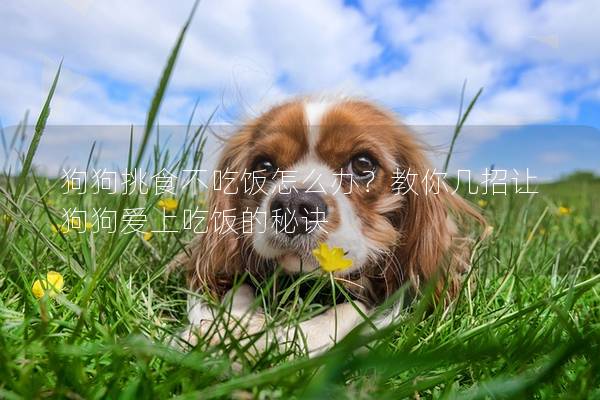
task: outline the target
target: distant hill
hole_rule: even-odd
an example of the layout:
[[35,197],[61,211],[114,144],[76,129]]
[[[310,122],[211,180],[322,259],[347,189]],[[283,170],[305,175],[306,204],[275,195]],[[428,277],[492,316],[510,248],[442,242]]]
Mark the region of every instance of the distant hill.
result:
[[557,182],[600,182],[600,176],[596,175],[593,171],[587,171],[583,170],[581,171],[576,171],[570,174],[565,175],[560,178]]

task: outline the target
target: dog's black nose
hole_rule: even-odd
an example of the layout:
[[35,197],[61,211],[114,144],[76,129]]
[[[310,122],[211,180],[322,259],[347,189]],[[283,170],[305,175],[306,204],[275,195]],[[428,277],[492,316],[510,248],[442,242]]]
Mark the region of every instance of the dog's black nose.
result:
[[277,232],[285,233],[290,237],[311,232],[316,229],[316,225],[320,223],[324,223],[327,215],[327,205],[323,197],[319,193],[313,192],[309,192],[303,189],[297,189],[291,188],[288,193],[279,193],[274,196],[270,205],[270,216],[273,220]]

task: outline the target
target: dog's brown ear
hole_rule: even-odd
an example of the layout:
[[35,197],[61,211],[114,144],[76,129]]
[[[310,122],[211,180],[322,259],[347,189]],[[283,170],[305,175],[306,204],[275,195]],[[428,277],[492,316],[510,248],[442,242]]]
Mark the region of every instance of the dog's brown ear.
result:
[[402,169],[416,175],[405,195],[404,201],[399,213],[397,224],[401,232],[401,238],[395,256],[402,270],[400,275],[396,272],[394,276],[403,276],[409,279],[417,293],[427,284],[435,284],[435,293],[438,300],[449,301],[459,293],[464,274],[470,269],[470,257],[473,241],[463,228],[467,226],[470,218],[484,225],[484,220],[478,212],[459,196],[452,194],[452,188],[446,186],[442,177],[434,174],[426,159],[421,145],[404,136],[399,163]]
[[[248,153],[248,148],[251,137],[251,130],[247,128],[238,132],[228,140],[215,169],[222,172],[228,171],[232,172],[235,179],[225,191],[223,186],[218,190],[211,185],[208,196],[207,216],[205,233],[200,234],[193,242],[185,262],[188,272],[188,284],[191,290],[204,290],[216,295],[222,295],[231,287],[236,276],[243,272],[244,267],[240,252],[241,240],[238,228],[241,210],[240,197],[243,192],[242,181]],[[230,218],[227,222],[223,221],[225,215]],[[228,228],[229,226],[236,227],[235,231]]]

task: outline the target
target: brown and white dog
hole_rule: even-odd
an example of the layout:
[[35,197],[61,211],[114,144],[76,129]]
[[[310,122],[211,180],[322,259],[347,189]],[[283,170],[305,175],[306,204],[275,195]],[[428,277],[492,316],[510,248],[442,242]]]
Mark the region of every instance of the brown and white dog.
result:
[[[347,99],[323,101],[301,98],[278,105],[246,124],[227,141],[216,170],[242,172],[234,182],[234,190],[211,190],[208,205],[209,216],[230,211],[230,226],[238,227],[226,233],[209,222],[207,230],[193,241],[187,254],[178,256],[175,262],[188,265],[190,290],[213,294],[230,302],[230,313],[245,321],[249,330],[259,330],[263,322],[262,313],[249,310],[254,301],[254,290],[244,285],[227,296],[235,279],[245,273],[270,271],[277,265],[290,274],[312,271],[320,267],[311,252],[321,242],[344,249],[352,263],[350,268],[334,273],[357,300],[353,303],[342,303],[298,326],[309,355],[318,354],[345,335],[403,285],[411,285],[415,294],[427,282],[432,282],[445,302],[458,293],[464,273],[468,270],[473,240],[466,227],[469,219],[483,223],[482,217],[464,200],[442,184],[436,183],[422,146],[410,131],[390,113],[367,101]],[[189,305],[189,326],[183,337],[191,342],[211,324],[216,314],[206,301],[195,299]],[[261,222],[257,217],[255,229],[243,232],[243,212],[256,211],[267,218]],[[395,311],[386,312],[374,322],[378,328],[392,322]],[[262,182],[261,190],[246,190],[257,182]],[[284,341],[289,332],[281,333],[275,339]]]

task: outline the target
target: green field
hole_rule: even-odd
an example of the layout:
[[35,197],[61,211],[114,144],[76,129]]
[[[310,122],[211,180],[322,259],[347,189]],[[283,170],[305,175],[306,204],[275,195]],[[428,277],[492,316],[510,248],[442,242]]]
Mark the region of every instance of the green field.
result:
[[[103,206],[120,214],[127,208],[140,207],[153,211],[143,230],[162,226],[156,195],[65,192],[64,181],[37,175],[32,167],[51,103],[52,90],[32,138],[17,167],[3,172],[0,191],[0,399],[59,397],[72,399],[113,398],[328,398],[600,398],[600,183],[596,180],[568,179],[558,183],[539,185],[537,195],[470,196],[474,204],[480,203],[493,232],[487,240],[479,243],[473,261],[473,286],[466,287],[452,309],[432,308],[426,296],[407,306],[406,314],[397,324],[383,331],[364,335],[351,334],[330,351],[314,359],[273,349],[257,356],[234,344],[212,346],[202,342],[190,352],[181,352],[164,344],[185,325],[186,282],[181,270],[166,274],[166,265],[192,235],[188,232],[155,234],[150,238],[141,233],[129,234],[51,229],[63,222],[63,208],[91,209]],[[154,124],[179,46],[175,47],[148,114],[148,129],[124,164],[154,173],[165,167],[174,172],[200,165],[205,131],[191,131],[183,151],[175,157],[153,143]],[[276,321],[298,300],[295,283],[273,296],[269,286],[265,302]],[[33,283],[51,270],[61,272],[65,285],[59,296],[36,298],[32,291]],[[286,317],[298,320],[321,310],[321,299],[317,296]],[[204,205],[202,201],[183,190],[177,195],[179,220],[183,209]],[[320,288],[332,291],[327,276],[308,279],[308,298]]]

